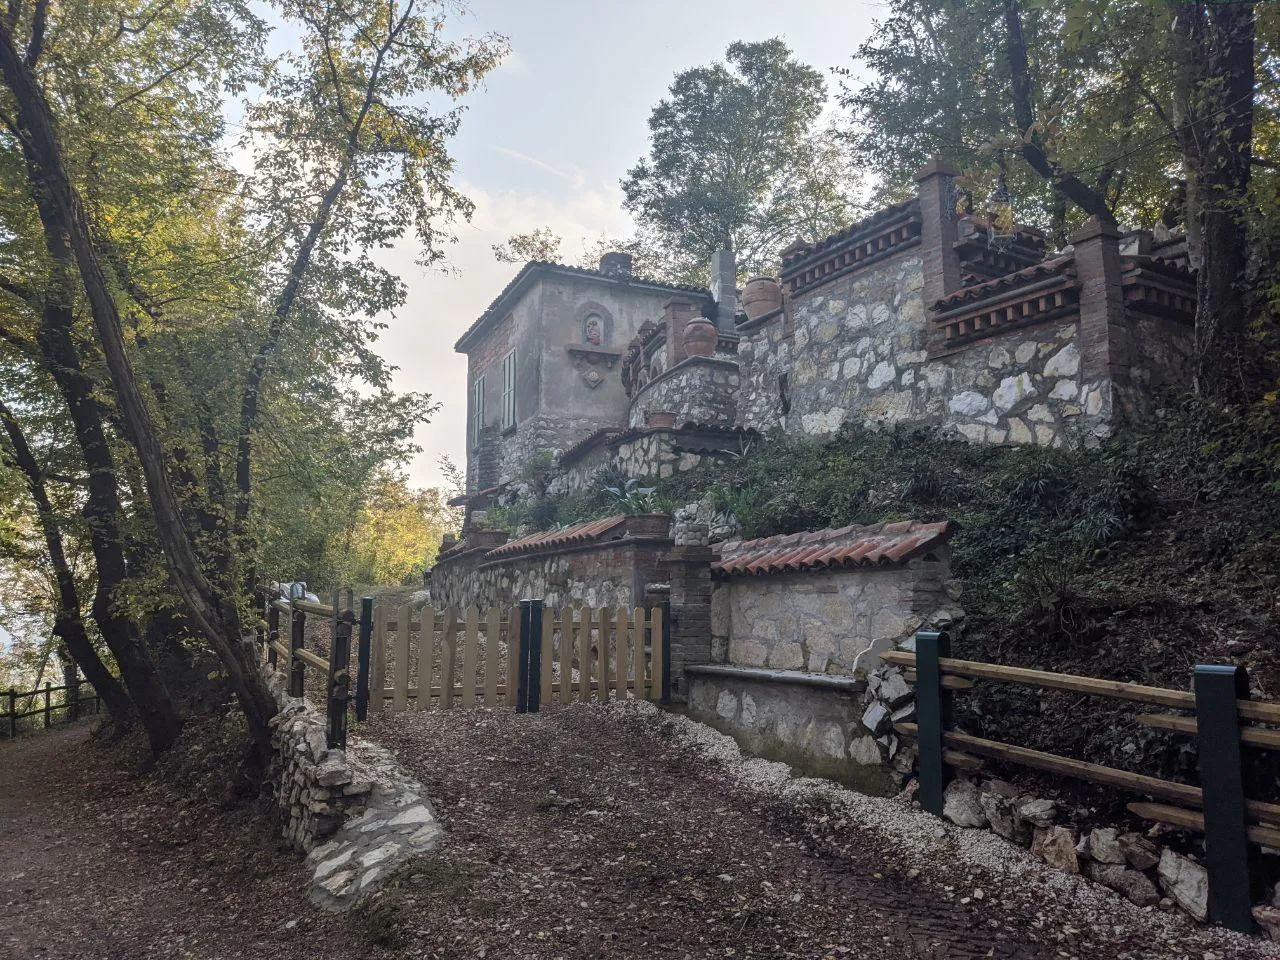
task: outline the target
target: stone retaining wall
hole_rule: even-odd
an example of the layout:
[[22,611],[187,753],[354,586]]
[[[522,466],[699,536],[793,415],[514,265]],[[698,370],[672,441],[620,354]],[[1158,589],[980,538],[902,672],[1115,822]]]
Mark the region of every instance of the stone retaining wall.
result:
[[731,426],[734,422],[740,378],[737,361],[730,357],[695,357],[687,358],[655,377],[638,390],[630,402],[629,421],[632,428],[646,425],[648,414],[659,412],[675,413],[677,424],[689,423]]
[[299,852],[306,852],[338,831],[347,817],[364,813],[373,782],[342,750],[327,748],[325,715],[305,699],[288,696],[287,671],[265,667],[268,685],[278,704],[279,712],[269,721],[274,758],[269,777],[283,821],[283,836],[290,847]]

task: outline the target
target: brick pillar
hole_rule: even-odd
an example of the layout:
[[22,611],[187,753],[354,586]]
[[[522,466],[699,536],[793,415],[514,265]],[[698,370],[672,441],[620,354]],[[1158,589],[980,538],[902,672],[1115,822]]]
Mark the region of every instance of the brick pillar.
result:
[[686,699],[688,687],[683,675],[686,665],[708,663],[711,659],[711,564],[715,553],[707,546],[678,546],[664,561],[670,573],[671,625],[671,663],[672,691],[680,699]]
[[686,324],[700,313],[699,305],[689,298],[681,297],[672,297],[665,302],[663,308],[663,319],[667,332],[666,354],[667,370],[687,357],[683,343],[683,337]]
[[921,225],[921,254],[924,280],[923,293],[926,309],[931,308],[934,302],[961,287],[961,264],[955,245],[958,238],[958,226],[954,210],[952,186],[956,171],[949,163],[936,156],[917,172]]
[[1088,415],[1110,422],[1117,400],[1123,405],[1128,385],[1131,360],[1131,344],[1125,319],[1119,239],[1120,235],[1114,224],[1101,222],[1097,217],[1091,217],[1082,230],[1072,237],[1076,273],[1080,284],[1079,301],[1080,314],[1079,337],[1081,360],[1081,381],[1090,388]]

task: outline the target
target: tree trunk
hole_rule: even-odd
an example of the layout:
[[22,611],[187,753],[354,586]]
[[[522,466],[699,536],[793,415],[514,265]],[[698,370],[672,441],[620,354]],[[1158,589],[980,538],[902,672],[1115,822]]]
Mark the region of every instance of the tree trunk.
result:
[[1181,65],[1177,99],[1179,113],[1178,138],[1187,172],[1187,225],[1193,264],[1197,269],[1196,354],[1196,389],[1203,395],[1231,402],[1248,401],[1254,376],[1254,364],[1246,343],[1249,304],[1247,203],[1252,157],[1256,22],[1252,3],[1200,4],[1181,4],[1174,22],[1174,60]]
[[234,598],[218,590],[205,576],[184,522],[178,499],[170,482],[166,460],[151,415],[139,388],[124,342],[120,315],[107,283],[81,201],[67,173],[52,113],[34,75],[15,48],[9,25],[0,21],[0,72],[15,98],[20,131],[35,161],[32,187],[47,197],[59,214],[76,261],[118,401],[119,412],[142,467],[159,538],[173,578],[194,625],[206,637],[224,665],[260,751],[265,754],[271,742],[267,722],[276,713],[276,705],[258,668],[251,638],[243,635]]
[[78,590],[67,560],[57,518],[45,486],[43,473],[18,422],[9,409],[0,402],[0,419],[12,445],[14,465],[24,474],[29,491],[35,504],[57,590],[58,602],[53,631],[105,704],[117,731],[123,733],[132,726],[134,715],[129,697],[121,683],[111,674],[94,649],[84,624]]

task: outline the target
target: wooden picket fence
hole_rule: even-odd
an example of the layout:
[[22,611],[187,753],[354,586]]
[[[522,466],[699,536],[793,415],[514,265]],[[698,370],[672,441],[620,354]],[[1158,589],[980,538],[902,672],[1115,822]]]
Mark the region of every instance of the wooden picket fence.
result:
[[537,599],[506,607],[413,610],[406,604],[393,608],[381,604],[374,608],[370,649],[368,711],[375,713],[507,705],[521,712],[534,712],[544,705],[623,699],[665,699],[669,642],[665,604],[646,609],[569,607],[553,611]]

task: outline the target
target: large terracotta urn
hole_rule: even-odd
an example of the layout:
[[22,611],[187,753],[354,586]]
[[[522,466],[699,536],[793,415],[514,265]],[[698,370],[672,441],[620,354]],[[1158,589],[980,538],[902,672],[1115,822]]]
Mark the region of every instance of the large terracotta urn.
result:
[[714,355],[717,337],[717,330],[714,323],[705,317],[695,317],[687,322],[683,335],[683,343],[686,355],[691,356],[710,357]]
[[768,276],[758,276],[750,279],[745,285],[742,298],[742,307],[749,320],[754,320],[780,308],[782,303],[782,290],[778,281]]

